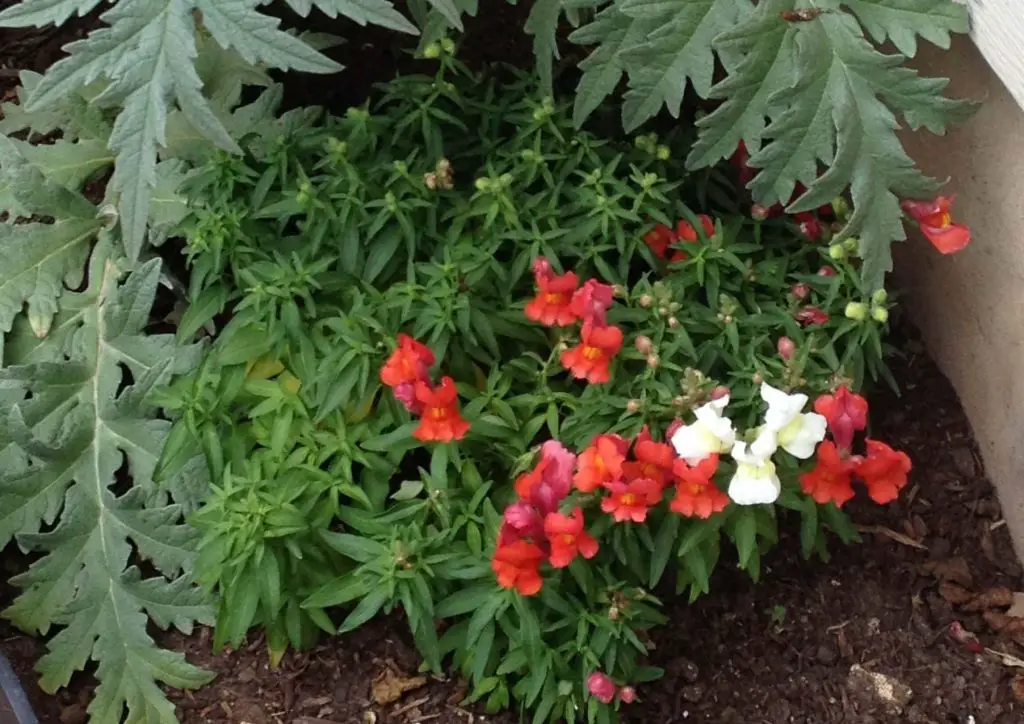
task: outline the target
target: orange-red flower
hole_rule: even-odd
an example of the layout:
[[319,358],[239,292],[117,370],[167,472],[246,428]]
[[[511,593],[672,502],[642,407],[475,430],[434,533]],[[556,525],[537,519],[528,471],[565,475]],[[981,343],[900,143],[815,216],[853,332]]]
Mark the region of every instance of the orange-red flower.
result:
[[593,384],[607,383],[610,379],[610,362],[623,346],[623,333],[618,327],[612,326],[600,327],[584,323],[581,334],[581,344],[561,353],[561,364],[577,379],[584,379]]
[[382,383],[390,387],[394,388],[404,384],[413,384],[427,379],[427,373],[429,369],[435,362],[435,356],[431,349],[405,334],[398,334],[398,346],[390,356],[380,371],[380,378]]
[[574,486],[583,493],[590,493],[607,483],[617,481],[622,475],[625,458],[629,443],[617,435],[599,435],[593,440],[592,444],[581,453],[577,461],[578,469],[573,479]]
[[611,514],[616,522],[632,521],[636,523],[644,523],[649,508],[660,502],[662,495],[662,487],[654,480],[650,478],[641,478],[626,482],[612,482],[605,485],[610,495],[602,499],[601,506],[603,511]]
[[852,446],[855,433],[865,428],[867,424],[868,403],[862,396],[851,393],[847,386],[842,385],[831,395],[821,395],[814,401],[814,411],[826,418],[829,429],[836,444],[840,450],[849,450]]
[[714,484],[713,479],[719,463],[719,454],[711,454],[703,459],[695,466],[691,466],[681,459],[675,461],[673,471],[676,477],[675,495],[670,504],[670,510],[685,517],[698,517],[704,519],[725,509],[729,502],[729,497]]
[[971,230],[965,225],[952,222],[951,209],[954,197],[938,196],[935,200],[928,201],[906,200],[900,203],[903,211],[916,221],[925,237],[943,254],[949,254],[962,250],[971,242]]
[[654,442],[648,428],[645,424],[634,442],[634,454],[635,460],[626,462],[623,467],[623,473],[628,479],[641,478],[652,478],[662,487],[666,484],[672,473],[674,462],[676,458],[673,448],[667,443]]
[[867,455],[857,466],[855,472],[867,486],[869,495],[876,503],[885,504],[897,499],[900,490],[907,484],[907,476],[912,468],[911,460],[905,453],[893,450],[889,445],[869,438],[866,442]]
[[[694,226],[685,220],[678,220],[674,230],[663,224],[658,224],[644,236],[644,240],[655,256],[664,260],[668,255],[669,247],[680,242],[692,244],[698,242],[699,236]],[[700,214],[698,219],[703,229],[705,237],[710,238],[715,235],[715,225],[713,220],[705,214]],[[668,261],[674,262],[686,260],[688,256],[684,251],[676,249]]]
[[578,555],[582,555],[586,560],[592,558],[598,551],[598,542],[584,530],[584,522],[582,510],[577,506],[570,516],[555,512],[547,515],[544,521],[544,530],[551,547],[549,562],[554,568],[562,568],[568,566]]
[[497,547],[492,562],[492,568],[501,587],[509,589],[516,589],[522,596],[533,596],[541,590],[543,582],[538,569],[545,555],[539,546],[524,539]]
[[607,322],[606,313],[614,301],[614,287],[589,278],[573,295],[570,307],[572,313],[586,324],[590,324],[599,327],[605,326]]
[[422,414],[420,422],[413,434],[416,439],[423,442],[434,441],[446,443],[463,438],[471,426],[462,418],[458,406],[457,389],[451,377],[444,377],[438,386],[433,388],[423,381],[418,381],[415,388],[417,401],[422,405]]
[[851,474],[856,464],[855,460],[843,459],[837,446],[831,441],[826,440],[819,444],[817,451],[817,463],[814,469],[799,476],[802,490],[819,504],[833,503],[840,508],[854,496]]
[[573,295],[579,285],[576,273],[568,272],[562,275],[555,275],[549,261],[543,257],[538,257],[534,262],[533,269],[538,294],[526,305],[525,314],[528,319],[546,326],[567,326],[577,322],[578,316],[572,310],[571,306]]
[[818,307],[808,305],[801,308],[795,312],[794,317],[802,326],[815,325],[823,325],[829,321],[829,315]]

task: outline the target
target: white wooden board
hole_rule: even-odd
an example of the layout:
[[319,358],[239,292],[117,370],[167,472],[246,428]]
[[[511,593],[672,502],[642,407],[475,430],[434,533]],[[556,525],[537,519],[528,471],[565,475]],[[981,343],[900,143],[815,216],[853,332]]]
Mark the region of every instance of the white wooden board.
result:
[[1024,0],[967,0],[971,10],[971,35],[977,47],[1021,107],[1024,108]]

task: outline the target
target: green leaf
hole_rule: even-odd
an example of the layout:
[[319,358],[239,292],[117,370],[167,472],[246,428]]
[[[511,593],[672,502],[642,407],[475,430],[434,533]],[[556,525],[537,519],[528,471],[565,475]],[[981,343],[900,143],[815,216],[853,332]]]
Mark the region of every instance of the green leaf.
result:
[[354,630],[374,617],[391,597],[391,593],[387,585],[377,585],[364,596],[338,629],[339,635]]
[[656,586],[660,579],[674,550],[678,535],[681,517],[670,512],[663,520],[659,529],[655,542],[654,550],[651,556],[649,576],[649,584],[652,588]]
[[536,0],[532,6],[524,28],[526,33],[533,37],[533,49],[543,93],[552,94],[552,82],[553,60],[559,59],[556,34],[562,7],[562,0]]
[[377,558],[387,557],[390,553],[386,546],[374,540],[355,535],[325,531],[321,535],[325,542],[333,549],[357,562],[365,563]]
[[[4,614],[26,631],[48,632],[54,626],[62,627],[39,664],[44,689],[51,692],[64,685],[92,659],[98,662],[96,694],[89,711],[93,721],[122,721],[127,710],[129,721],[174,722],[174,708],[161,690],[159,682],[176,687],[198,687],[211,676],[187,663],[182,654],[158,649],[147,632],[148,618],[162,628],[173,626],[189,634],[195,620],[212,625],[214,617],[205,595],[180,573],[191,567],[197,541],[195,531],[182,523],[182,504],[191,483],[174,478],[158,489],[151,477],[171,424],[155,417],[151,394],[174,374],[188,372],[196,363],[198,347],[177,347],[170,335],[143,336],[161,269],[157,259],[141,267],[119,285],[119,270],[105,258],[110,242],[103,242],[95,251],[89,289],[68,298],[67,307],[79,311],[53,328],[50,337],[25,356],[22,366],[5,368],[1,376],[22,385],[31,398],[17,402],[0,424],[0,437],[17,441],[0,451],[0,548],[16,534],[21,545],[42,555],[27,572],[11,581],[23,591]],[[115,493],[115,475],[126,458],[132,482],[126,494]],[[143,580],[138,568],[127,566],[133,550],[159,573]],[[56,379],[45,371],[55,362],[69,371]],[[121,390],[122,365],[132,373],[133,383]]]
[[102,0],[23,0],[6,8],[0,15],[0,27],[43,27],[48,24],[62,25],[73,15],[83,17],[93,10]]
[[341,66],[294,36],[278,28],[280,19],[260,13],[256,8],[262,4],[261,0],[198,0],[195,5],[203,14],[203,24],[222,47],[233,48],[243,59],[252,64],[263,63],[284,70],[290,69],[316,73],[331,73],[341,71]]
[[345,604],[367,594],[368,587],[364,579],[350,575],[345,575],[325,584],[315,591],[301,603],[303,608],[326,608]]
[[913,58],[917,53],[917,35],[943,49],[950,48],[950,33],[967,33],[969,29],[969,9],[967,5],[953,2],[930,0],[843,0],[842,4],[855,14],[860,23],[879,45],[890,40],[903,55]]
[[678,117],[683,96],[689,82],[700,97],[707,98],[712,85],[715,62],[712,41],[717,35],[735,25],[737,21],[753,10],[749,0],[624,0],[618,5],[626,16],[650,23],[655,29],[639,43],[621,51],[629,78],[629,90],[624,96],[622,114],[625,131],[630,132],[658,113],[664,104],[673,117]]
[[747,569],[756,551],[757,539],[757,520],[756,511],[750,507],[739,508],[732,526],[732,537],[738,553],[740,569]]
[[465,614],[475,610],[485,603],[495,592],[495,585],[493,581],[489,581],[458,590],[439,603],[436,610],[436,615],[443,619]]
[[461,32],[463,28],[460,9],[453,0],[427,0],[431,6],[441,14],[450,26]]
[[637,19],[623,13],[617,4],[612,4],[597,14],[591,23],[575,31],[569,36],[569,40],[578,45],[599,45],[578,65],[582,75],[577,85],[573,113],[573,124],[579,128],[584,122],[616,88],[625,70],[621,52],[640,43],[656,26],[650,21]]
[[314,6],[329,17],[334,18],[340,15],[347,17],[360,25],[373,24],[410,34],[416,35],[418,31],[414,25],[394,9],[393,4],[385,0],[285,0],[301,17],[306,17]]

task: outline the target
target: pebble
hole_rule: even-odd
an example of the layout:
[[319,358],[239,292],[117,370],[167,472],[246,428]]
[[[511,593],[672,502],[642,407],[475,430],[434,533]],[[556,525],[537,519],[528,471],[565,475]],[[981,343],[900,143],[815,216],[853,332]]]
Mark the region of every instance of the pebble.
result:
[[975,478],[977,471],[973,451],[967,447],[960,446],[952,449],[951,454],[954,467],[959,474],[966,478]]
[[824,644],[817,649],[816,656],[817,661],[824,665],[829,666],[834,664],[837,658],[836,653],[832,646]]

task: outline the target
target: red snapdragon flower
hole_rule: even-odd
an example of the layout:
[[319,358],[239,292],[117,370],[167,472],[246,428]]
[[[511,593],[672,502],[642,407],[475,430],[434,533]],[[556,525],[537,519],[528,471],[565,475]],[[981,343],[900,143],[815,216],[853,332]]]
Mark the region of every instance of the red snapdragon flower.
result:
[[634,442],[634,454],[635,460],[624,463],[623,468],[623,473],[628,479],[643,478],[652,478],[663,488],[672,473],[674,462],[676,458],[673,448],[668,443],[656,442],[652,439],[648,428],[645,424]]
[[591,324],[584,324],[581,333],[581,344],[561,353],[561,364],[577,379],[585,379],[594,385],[610,382],[610,362],[622,347],[624,337],[620,328],[613,326],[595,326]]
[[588,279],[581,288],[573,294],[570,305],[571,312],[586,324],[603,327],[607,325],[606,313],[614,301],[614,287],[597,281],[593,279]]
[[829,315],[819,308],[815,306],[808,305],[801,308],[795,312],[794,317],[802,326],[819,325],[823,325],[829,321]]
[[632,521],[636,523],[643,523],[646,519],[649,508],[660,502],[662,495],[662,487],[654,480],[650,478],[640,478],[627,482],[612,482],[605,485],[610,494],[602,499],[601,506],[603,511],[611,514],[616,522]]
[[730,501],[728,495],[717,488],[713,481],[719,462],[719,454],[710,454],[695,466],[691,466],[681,459],[675,461],[673,471],[676,478],[675,495],[670,504],[670,510],[685,517],[709,518],[713,514],[724,510]]
[[515,490],[521,500],[527,501],[539,511],[542,516],[556,510],[558,505],[570,492],[573,480],[573,471],[576,461],[576,456],[557,441],[549,440],[542,445],[540,460],[532,470],[518,477],[515,483]]
[[543,582],[538,569],[545,555],[538,545],[524,540],[519,540],[498,547],[492,559],[492,569],[496,575],[499,585],[504,588],[517,590],[522,596],[533,596],[541,590]]
[[[680,242],[690,244],[698,243],[699,236],[693,225],[685,220],[678,220],[674,229],[659,223],[649,232],[645,235],[644,240],[654,255],[660,259],[665,259],[668,255],[669,247]],[[716,231],[714,222],[708,215],[700,214],[698,218],[706,238],[714,237]],[[685,252],[677,249],[673,253],[669,261],[674,262],[683,261],[689,258]]]
[[836,445],[831,441],[826,440],[819,444],[817,450],[817,463],[814,469],[799,476],[802,490],[819,504],[833,503],[840,508],[854,496],[852,485],[852,473],[857,463],[857,459],[844,459]]
[[389,357],[381,369],[379,374],[381,382],[388,387],[396,388],[402,385],[413,385],[417,382],[426,380],[429,368],[435,363],[435,356],[430,348],[409,336],[405,334],[397,334],[398,346]]
[[443,377],[439,386],[432,388],[426,381],[419,381],[415,383],[416,400],[422,405],[422,415],[420,423],[413,433],[413,437],[422,442],[436,441],[446,443],[462,439],[470,428],[469,423],[462,418],[459,410],[455,382],[449,377]]
[[519,539],[530,539],[535,541],[543,539],[544,529],[544,518],[536,508],[528,502],[520,500],[508,506],[503,513],[502,525],[499,531],[498,545],[501,546]]
[[533,269],[538,294],[525,306],[525,314],[528,319],[546,326],[567,326],[576,322],[578,317],[571,309],[572,297],[578,286],[578,279],[576,273],[570,271],[562,275],[555,275],[549,261],[542,256],[534,260]]
[[952,222],[951,209],[954,197],[939,196],[929,201],[905,200],[901,203],[901,209],[917,222],[924,236],[943,254],[950,254],[962,250],[971,242],[971,231],[966,225]]
[[577,489],[584,493],[591,493],[607,483],[616,481],[621,477],[628,447],[628,443],[618,435],[599,435],[593,441],[578,457],[578,469],[573,479],[573,483]]
[[602,703],[607,704],[611,703],[614,699],[617,692],[617,687],[612,679],[606,675],[600,672],[594,672],[587,678],[587,686],[589,693]]
[[867,423],[868,403],[862,396],[850,392],[847,386],[842,385],[831,395],[821,395],[814,401],[814,411],[826,418],[829,429],[836,444],[840,450],[848,451],[852,446],[855,433],[866,428]]
[[557,512],[549,513],[544,520],[544,531],[551,546],[550,565],[556,568],[565,568],[579,555],[586,559],[593,558],[598,551],[598,542],[585,531],[583,514],[580,508],[576,507],[569,516]]
[[900,490],[907,485],[907,476],[912,468],[911,460],[905,453],[894,450],[889,445],[869,438],[866,442],[867,456],[856,465],[855,474],[862,479],[868,489],[869,496],[878,504],[885,504],[897,499]]

